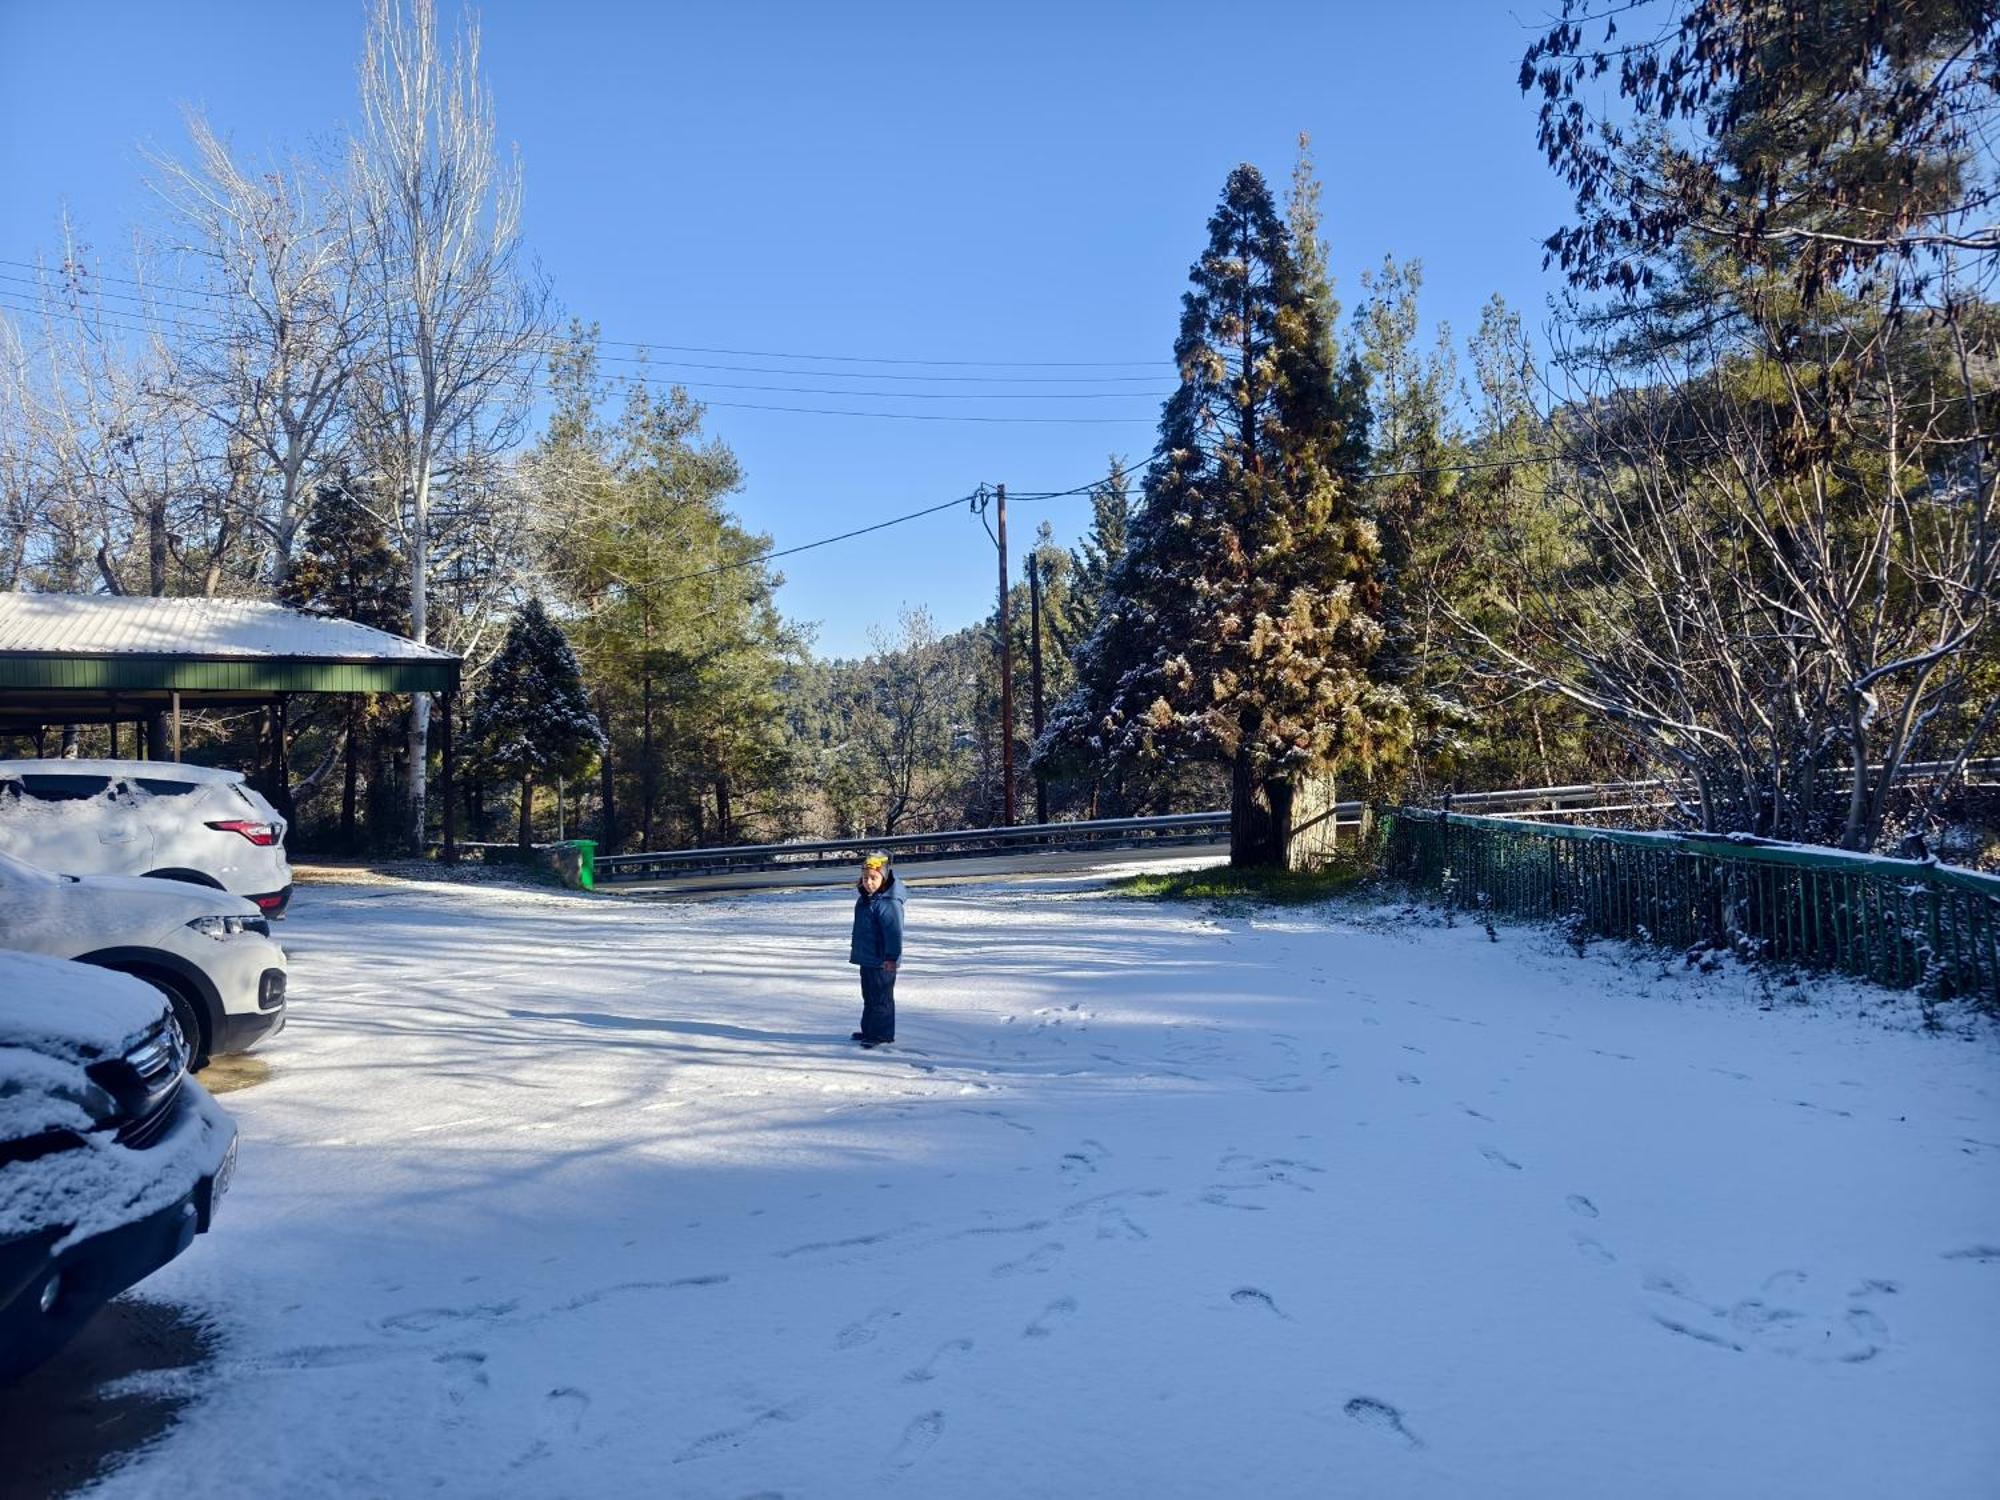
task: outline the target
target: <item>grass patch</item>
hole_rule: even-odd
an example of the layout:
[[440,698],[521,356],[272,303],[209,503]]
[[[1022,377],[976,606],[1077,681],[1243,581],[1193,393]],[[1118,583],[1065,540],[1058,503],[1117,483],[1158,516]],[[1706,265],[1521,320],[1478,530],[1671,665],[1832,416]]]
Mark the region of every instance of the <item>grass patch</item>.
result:
[[1204,902],[1228,908],[1311,905],[1346,894],[1368,877],[1370,868],[1357,861],[1342,860],[1315,871],[1302,872],[1279,869],[1238,869],[1226,866],[1162,874],[1140,874],[1118,882],[1115,888],[1124,894],[1155,901]]

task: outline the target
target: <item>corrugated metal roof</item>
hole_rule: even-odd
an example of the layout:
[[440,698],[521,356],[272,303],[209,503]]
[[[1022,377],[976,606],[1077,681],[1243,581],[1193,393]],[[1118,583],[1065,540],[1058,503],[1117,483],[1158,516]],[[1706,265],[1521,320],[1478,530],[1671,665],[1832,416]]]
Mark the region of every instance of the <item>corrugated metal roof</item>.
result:
[[399,663],[456,661],[455,655],[347,620],[314,616],[271,603],[254,600],[0,593],[0,653],[85,657],[141,655],[217,660],[295,659]]

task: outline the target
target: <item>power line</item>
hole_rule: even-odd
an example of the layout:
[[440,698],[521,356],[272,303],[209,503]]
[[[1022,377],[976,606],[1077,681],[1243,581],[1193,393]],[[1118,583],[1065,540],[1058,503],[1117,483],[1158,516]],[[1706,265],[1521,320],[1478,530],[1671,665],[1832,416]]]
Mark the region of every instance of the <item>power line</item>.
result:
[[[651,340],[601,339],[597,342],[614,347],[748,358],[782,359],[808,362],[907,366],[942,369],[1075,369],[1082,370],[1157,369],[1171,362],[1156,358],[1125,361],[1070,360],[944,359],[825,353],[685,345]],[[152,287],[227,301],[233,294],[171,282],[151,282],[86,269],[82,278],[138,287]],[[48,268],[37,263],[0,258],[0,264],[49,274]]]
[[[600,361],[662,368],[797,376],[820,379],[885,380],[939,384],[1090,386],[1146,383],[1160,379],[1159,373],[1140,375],[1049,376],[1017,375],[907,374],[889,370],[802,370],[781,367],[673,359],[657,359],[645,355],[596,354]],[[114,318],[133,318],[196,332],[222,334],[233,332],[226,325],[176,319],[157,310],[161,307],[206,316],[206,310],[172,301],[96,289],[88,294],[91,300],[106,298],[137,305],[107,309]],[[45,281],[0,271],[0,283],[9,282],[41,290]],[[24,299],[29,293],[0,285],[0,294]],[[544,346],[551,351],[566,347],[559,337]],[[630,346],[644,350],[655,347],[634,341]],[[78,306],[65,301],[64,307]]]
[[[1152,425],[1151,416],[1084,417],[963,413],[926,413],[808,407],[795,405],[703,399],[704,407],[885,420],[1043,425]],[[1000,399],[1054,401],[1118,399],[1160,399],[1165,393],[1148,392],[1060,393],[990,392],[964,393],[868,391],[739,383],[672,380],[666,383],[694,390],[719,389],[748,392],[768,391],[783,394],[820,394],[853,399],[927,400],[977,400]],[[157,336],[162,330],[94,317],[91,326],[137,336]],[[0,311],[37,312],[6,300],[6,293],[0,290]],[[642,377],[617,375],[606,378],[613,382],[644,383]],[[544,379],[536,382],[537,389],[550,393],[556,389]]]
[[750,558],[678,575],[642,586],[648,592],[677,584],[758,565],[862,536],[967,504],[976,499],[976,495],[963,496],[866,526],[785,549],[769,551]]

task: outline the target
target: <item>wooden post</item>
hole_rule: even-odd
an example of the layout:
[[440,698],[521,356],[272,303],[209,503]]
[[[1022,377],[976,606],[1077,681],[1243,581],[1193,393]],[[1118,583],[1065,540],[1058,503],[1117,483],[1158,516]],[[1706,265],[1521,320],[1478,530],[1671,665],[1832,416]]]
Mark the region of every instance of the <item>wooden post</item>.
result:
[[287,695],[279,694],[272,703],[269,712],[271,736],[270,759],[270,777],[274,787],[281,793],[288,793],[289,772],[287,738]]
[[183,750],[183,723],[180,691],[176,689],[171,692],[171,750],[173,762],[181,763]]
[[457,861],[455,762],[453,728],[455,693],[447,691],[440,696],[441,713],[439,727],[441,758],[441,790],[442,804],[441,827],[441,860],[449,865]]
[[1003,483],[997,488],[997,545],[999,561],[999,599],[998,610],[1001,689],[1001,724],[1000,728],[1003,793],[1002,826],[1012,826],[1016,820],[1013,744],[1014,729],[1010,632],[1009,571],[1006,518],[1006,491]]

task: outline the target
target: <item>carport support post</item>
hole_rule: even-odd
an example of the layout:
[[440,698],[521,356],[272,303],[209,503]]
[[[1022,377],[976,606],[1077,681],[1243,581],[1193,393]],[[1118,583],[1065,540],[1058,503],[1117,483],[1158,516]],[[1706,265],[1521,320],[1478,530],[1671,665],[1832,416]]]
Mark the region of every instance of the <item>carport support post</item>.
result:
[[171,692],[171,750],[173,762],[179,763],[182,759],[182,717],[180,692],[176,689]]
[[445,864],[455,863],[457,858],[455,834],[456,813],[454,744],[453,739],[454,693],[447,691],[440,695],[439,733],[441,757],[441,859]]
[[287,719],[288,695],[280,692],[270,705],[269,718],[271,739],[270,752],[270,779],[275,787],[288,792],[289,771],[287,741]]

